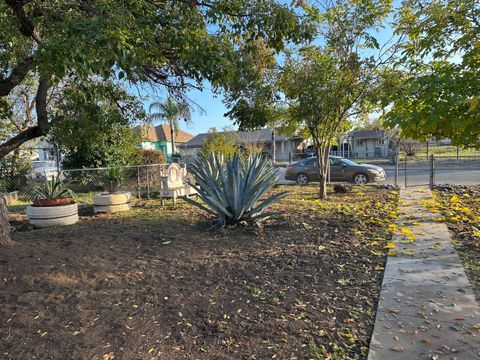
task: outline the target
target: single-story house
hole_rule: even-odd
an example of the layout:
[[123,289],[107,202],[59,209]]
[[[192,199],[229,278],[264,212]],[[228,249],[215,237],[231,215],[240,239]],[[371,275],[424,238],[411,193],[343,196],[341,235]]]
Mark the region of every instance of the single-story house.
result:
[[[136,127],[137,130],[141,132],[142,142],[136,146],[146,150],[160,150],[164,153],[168,160],[172,160],[173,151],[171,141],[171,132],[170,125],[163,124],[158,126],[146,125],[141,125]],[[178,151],[179,147],[193,138],[193,136],[179,129],[177,133],[174,132],[174,140],[176,151]]]
[[[258,148],[263,152],[272,154],[272,129],[261,129],[260,130],[248,131],[222,132],[218,132],[218,134],[228,134],[229,136],[233,135],[237,144],[241,147],[246,148],[253,146]],[[296,153],[301,153],[306,145],[304,139],[300,136],[294,136],[288,137],[277,132],[275,138],[276,152],[275,150],[276,160],[282,161],[286,161],[295,156]],[[201,148],[206,139],[212,134],[210,133],[202,133],[197,135],[190,140],[179,147],[182,156],[191,156],[196,154]]]
[[390,156],[390,148],[389,139],[385,130],[361,130],[357,131],[353,131],[348,134],[349,152],[350,152],[349,157],[356,158],[381,158]]
[[34,144],[24,148],[26,152],[31,152],[30,159],[37,161],[55,161],[57,154],[57,150],[53,143],[45,138],[43,137],[38,140],[32,143]]

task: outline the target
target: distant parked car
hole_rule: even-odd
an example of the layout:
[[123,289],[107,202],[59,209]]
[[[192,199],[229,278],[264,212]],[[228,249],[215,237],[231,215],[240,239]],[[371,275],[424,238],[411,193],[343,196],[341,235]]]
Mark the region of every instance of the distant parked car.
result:
[[[351,182],[355,184],[365,184],[371,182],[376,182],[386,180],[386,175],[385,170],[379,166],[367,164],[358,164],[348,159],[336,156],[329,156],[330,166],[330,180],[333,182]],[[288,180],[295,181],[300,184],[305,184],[309,182],[319,181],[319,177],[317,163],[317,157],[311,157],[287,166],[286,170],[285,179]]]
[[54,177],[58,177],[57,164],[53,161],[32,161],[32,169],[30,174],[33,179],[43,180],[47,179],[50,180]]

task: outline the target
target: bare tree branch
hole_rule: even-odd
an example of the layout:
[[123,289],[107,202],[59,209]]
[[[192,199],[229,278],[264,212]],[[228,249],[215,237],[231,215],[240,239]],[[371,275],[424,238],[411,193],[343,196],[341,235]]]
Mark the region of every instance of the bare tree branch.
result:
[[39,83],[35,100],[37,119],[37,125],[29,127],[15,136],[6,141],[0,145],[0,159],[27,141],[46,135],[51,125],[48,120],[47,107],[47,98],[49,83],[49,77],[41,77]]
[[18,134],[0,145],[0,159],[6,155],[24,143],[28,141],[44,135],[44,133],[41,128],[37,125],[38,126],[33,126]]
[[22,82],[25,78],[28,73],[33,67],[33,58],[29,57],[17,64],[17,66],[13,70],[9,77],[2,79],[0,77],[0,97],[7,96],[11,91],[14,88]]
[[32,1],[24,0],[5,0],[6,4],[10,7],[15,15],[19,21],[20,25],[20,30],[24,36],[30,37],[38,44],[42,43],[41,42],[39,37],[35,30],[33,22],[27,16],[24,9],[24,5]]

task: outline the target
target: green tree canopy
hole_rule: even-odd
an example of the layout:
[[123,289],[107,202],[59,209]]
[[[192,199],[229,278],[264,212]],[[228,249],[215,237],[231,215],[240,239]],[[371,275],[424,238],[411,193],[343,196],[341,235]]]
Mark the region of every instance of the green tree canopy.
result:
[[454,145],[480,147],[480,2],[473,0],[439,0],[435,1],[419,0],[406,0],[399,13],[397,31],[408,36],[399,66],[405,76],[395,92],[395,97],[391,99],[391,109],[385,116],[386,122],[391,126],[400,126],[405,136],[425,140],[431,138],[451,138]]
[[316,148],[320,180],[320,197],[326,197],[326,186],[328,155],[332,144],[340,133],[349,128],[351,118],[363,116],[369,110],[372,94],[378,87],[377,71],[392,59],[392,54],[397,42],[382,47],[372,34],[381,27],[391,10],[392,0],[365,0],[361,1],[343,0],[321,0],[315,2],[316,6],[309,9],[310,13],[316,16],[319,36],[318,41],[321,45],[306,45],[288,52],[281,66],[267,68],[263,73],[263,78],[254,82],[253,91],[233,93],[237,98],[229,114],[234,116],[243,127],[264,125],[272,116],[271,109],[282,108],[287,109],[283,127],[305,133],[312,138]]
[[224,89],[228,91],[236,78],[252,76],[255,71],[256,54],[261,48],[254,43],[260,39],[263,47],[275,52],[282,50],[287,41],[298,42],[311,36],[314,31],[305,12],[273,0],[206,0],[202,1],[180,0],[135,0],[124,2],[109,0],[98,2],[81,0],[48,2],[9,0],[0,4],[0,26],[2,33],[0,40],[0,99],[3,108],[8,107],[3,100],[31,74],[39,81],[35,93],[36,123],[15,135],[0,145],[0,156],[3,156],[30,139],[46,134],[52,126],[48,96],[53,86],[67,81],[82,82],[92,79],[114,79],[137,84],[149,84],[167,89],[172,96],[182,98],[187,90],[192,87],[201,88],[204,80],[208,80],[215,90]]
[[128,94],[122,87],[111,82],[90,82],[86,84],[69,84],[65,86],[61,100],[57,102],[55,108],[52,112],[53,126],[51,133],[54,141],[65,155],[63,166],[67,168],[98,167],[117,165],[127,165],[135,162],[137,158],[136,144],[140,143],[140,136],[131,127],[132,122],[146,118],[145,114],[141,103],[134,97]]

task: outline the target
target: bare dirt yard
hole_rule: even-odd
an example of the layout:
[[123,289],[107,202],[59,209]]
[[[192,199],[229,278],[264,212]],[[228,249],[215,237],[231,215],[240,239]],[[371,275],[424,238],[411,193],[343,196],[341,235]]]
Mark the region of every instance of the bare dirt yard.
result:
[[[210,218],[202,212],[182,201],[175,205],[160,206],[156,200],[137,201],[133,210],[127,213],[93,216],[86,209],[78,224],[65,227],[14,232],[15,246],[0,251],[0,357],[4,359],[285,359],[363,359],[367,356],[387,251],[384,247],[390,235],[389,225],[396,216],[398,192],[374,187],[357,187],[349,194],[331,194],[327,201],[317,199],[315,186],[281,186],[273,191],[289,190],[290,194],[273,207],[281,214],[261,228],[249,227],[209,231]],[[12,214],[13,221],[25,221],[24,215]]]

